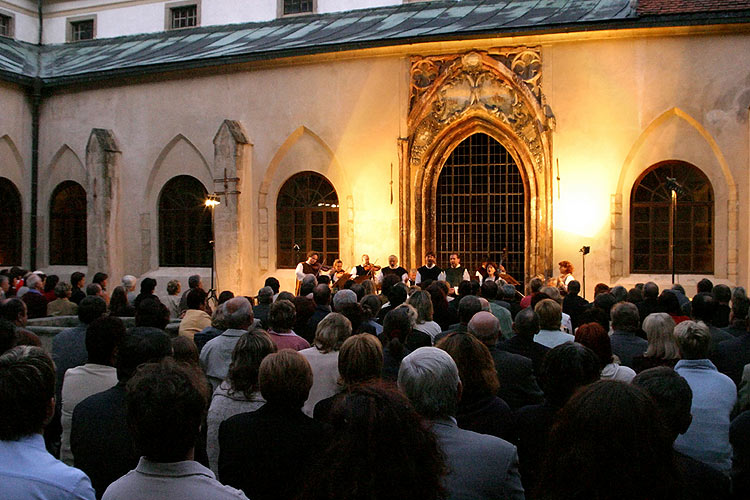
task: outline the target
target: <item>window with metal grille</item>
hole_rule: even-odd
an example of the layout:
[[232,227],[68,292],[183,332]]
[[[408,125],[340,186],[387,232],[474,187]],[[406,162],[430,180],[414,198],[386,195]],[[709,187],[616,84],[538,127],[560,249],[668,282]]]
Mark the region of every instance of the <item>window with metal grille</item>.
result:
[[277,268],[293,268],[306,257],[308,251],[316,251],[320,253],[320,261],[330,265],[339,255],[339,210],[338,197],[334,188],[326,178],[314,172],[303,172],[292,177],[284,183],[279,193],[277,201]]
[[70,24],[71,35],[70,37],[71,41],[77,41],[90,40],[94,38],[94,19],[85,19],[87,20],[71,21]]
[[50,228],[49,253],[51,265],[87,265],[87,205],[86,192],[81,185],[73,181],[65,181],[57,186],[53,192],[50,205]]
[[0,177],[0,211],[3,215],[3,222],[0,226],[0,266],[5,267],[17,265],[20,266],[22,258],[21,253],[22,229],[22,210],[20,193],[16,187],[10,180]]
[[182,6],[170,8],[171,24],[170,22],[171,29],[178,29],[198,26],[197,25],[197,5],[186,5]]
[[283,14],[286,15],[290,14],[309,13],[313,12],[313,0],[283,0]]
[[[665,161],[652,166],[641,175],[634,185],[631,195],[630,226],[631,273],[670,273],[673,267],[671,245],[674,244],[674,269],[678,273],[713,274],[713,222],[714,200],[712,187],[707,177],[696,167],[683,161]],[[674,178],[686,191],[677,195],[676,214],[672,209],[671,192],[667,178]]]
[[11,16],[0,14],[0,36],[5,36],[9,37],[13,36],[13,19]]
[[503,260],[503,250],[507,248],[507,258],[502,262],[508,273],[523,284],[525,276],[525,229],[526,213],[525,184],[513,157],[501,144],[486,134],[478,133],[468,137],[455,148],[446,162],[438,179],[436,203],[436,251],[439,265],[447,267],[450,253],[458,253],[464,266],[473,274],[484,260],[497,264]]
[[207,191],[200,181],[190,176],[182,175],[173,178],[164,185],[159,198],[159,265],[166,267],[210,267],[212,256],[211,242],[213,238],[211,209],[205,206]]

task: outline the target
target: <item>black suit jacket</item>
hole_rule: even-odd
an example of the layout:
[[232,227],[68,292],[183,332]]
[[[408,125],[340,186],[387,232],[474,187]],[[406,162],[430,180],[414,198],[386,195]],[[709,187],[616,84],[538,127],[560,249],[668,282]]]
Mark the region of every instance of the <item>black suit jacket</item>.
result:
[[724,341],[719,343],[714,357],[714,361],[719,371],[730,377],[739,386],[742,376],[744,366],[750,362],[750,333],[747,333],[740,337]]
[[219,479],[222,483],[243,490],[247,497],[256,500],[278,499],[283,500],[295,498],[300,490],[314,457],[322,451],[327,439],[327,429],[323,424],[304,415],[300,410],[285,407],[268,402],[257,411],[236,415],[221,423],[219,431],[220,454],[219,459]]
[[497,348],[500,350],[523,356],[532,360],[535,377],[539,377],[541,372],[541,365],[544,357],[550,349],[547,347],[532,340],[526,340],[517,335],[515,335],[509,339],[498,343]]
[[504,400],[514,410],[523,406],[541,403],[543,399],[543,393],[538,385],[534,374],[532,361],[526,357],[499,350],[496,346],[492,346],[490,350],[495,366],[500,386],[497,396]]

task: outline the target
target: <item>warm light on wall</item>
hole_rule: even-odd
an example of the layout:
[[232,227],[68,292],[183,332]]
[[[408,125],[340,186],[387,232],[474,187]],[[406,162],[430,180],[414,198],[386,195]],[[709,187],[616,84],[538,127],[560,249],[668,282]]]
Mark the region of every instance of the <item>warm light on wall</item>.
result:
[[609,208],[609,195],[603,187],[607,182],[599,183],[592,179],[593,174],[602,168],[598,166],[590,166],[579,170],[562,177],[562,187],[559,200],[557,196],[557,189],[554,190],[555,196],[553,200],[553,213],[554,229],[589,238],[597,236],[607,225],[610,217]]

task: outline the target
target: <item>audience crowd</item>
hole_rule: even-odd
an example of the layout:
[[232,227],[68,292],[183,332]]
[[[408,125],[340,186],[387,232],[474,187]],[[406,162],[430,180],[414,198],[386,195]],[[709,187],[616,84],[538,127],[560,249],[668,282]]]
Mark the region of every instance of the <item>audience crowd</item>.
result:
[[[593,301],[584,300],[577,280],[549,287],[541,276],[531,279],[525,297],[501,280],[463,281],[455,288],[443,281],[422,280],[417,286],[388,275],[380,283],[348,281],[338,290],[326,278],[304,275],[296,295],[280,290],[279,280],[270,277],[254,298],[225,291],[211,301],[199,276],[190,276],[184,293],[178,281],[167,282],[165,299],[156,296],[157,280],[144,278],[127,275],[109,293],[107,274],[97,272],[87,286],[84,273],[74,272],[67,283],[56,276],[16,268],[0,271],[0,498],[19,499],[338,499],[369,500],[392,499],[748,499],[750,494],[750,302],[745,290],[701,280],[691,300],[679,284],[663,291],[652,281],[629,289],[597,284]],[[78,324],[55,334],[48,351],[29,328],[28,320],[47,316],[77,316]]]

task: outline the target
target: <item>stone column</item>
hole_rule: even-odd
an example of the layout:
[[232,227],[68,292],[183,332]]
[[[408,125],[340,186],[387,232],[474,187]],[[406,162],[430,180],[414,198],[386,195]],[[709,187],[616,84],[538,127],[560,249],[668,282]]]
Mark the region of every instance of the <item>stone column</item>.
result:
[[92,129],[86,148],[87,190],[87,236],[88,268],[91,275],[99,271],[107,273],[111,276],[110,280],[116,282],[124,272],[122,258],[122,238],[118,223],[120,207],[119,202],[119,176],[121,152],[112,130]]
[[241,123],[237,121],[224,120],[214,139],[214,192],[219,195],[220,203],[214,210],[214,223],[217,290],[230,290],[237,295],[254,295],[257,290],[251,290],[251,277],[254,268],[252,264],[256,259],[252,248],[251,221],[252,194],[248,182],[247,188],[243,188],[244,178],[251,174],[252,144]]

